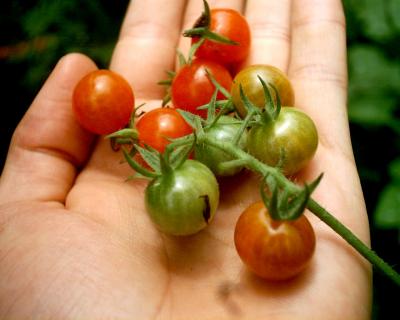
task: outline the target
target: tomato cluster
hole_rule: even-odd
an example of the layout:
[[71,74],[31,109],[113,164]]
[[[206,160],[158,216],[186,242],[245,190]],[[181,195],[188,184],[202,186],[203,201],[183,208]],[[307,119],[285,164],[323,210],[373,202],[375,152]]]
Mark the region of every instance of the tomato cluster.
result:
[[[188,59],[168,82],[173,107],[161,107],[138,116],[133,109],[134,98],[129,84],[114,72],[105,70],[96,71],[83,78],[76,87],[73,96],[73,107],[77,119],[84,128],[98,134],[106,134],[122,147],[126,161],[139,174],[151,179],[145,191],[145,204],[150,217],[158,229],[166,234],[183,236],[199,232],[211,222],[217,210],[219,198],[218,176],[231,176],[248,167],[249,156],[259,165],[288,179],[308,164],[317,149],[318,139],[316,127],[311,119],[302,111],[294,107],[294,91],[288,79],[283,72],[273,66],[255,65],[244,68],[234,76],[229,72],[243,64],[250,50],[250,29],[244,17],[232,9],[210,9],[205,1],[205,11],[192,29],[186,31],[183,35],[192,37],[192,47]],[[244,211],[236,224],[234,241],[239,255],[246,265],[263,279],[280,280],[291,278],[303,270],[312,257],[315,246],[315,237],[312,227],[303,213],[310,193],[306,186],[304,193],[278,195],[282,186],[277,186],[271,177],[263,182],[269,187],[269,192],[262,191],[263,202],[254,204]],[[210,141],[219,142],[212,146]]]

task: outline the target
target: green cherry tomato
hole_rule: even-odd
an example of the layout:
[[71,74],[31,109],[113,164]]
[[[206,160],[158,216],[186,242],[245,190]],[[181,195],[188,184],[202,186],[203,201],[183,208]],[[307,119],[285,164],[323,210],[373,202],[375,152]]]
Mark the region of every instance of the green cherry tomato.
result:
[[[266,84],[272,84],[278,91],[282,106],[294,106],[294,92],[291,84],[285,74],[277,68],[269,65],[253,65],[243,69],[235,76],[231,90],[232,99],[238,113],[243,117],[245,116],[247,112],[240,95],[240,85],[241,85],[245,94],[254,105],[260,108],[263,108],[265,104],[265,96],[263,88],[258,76],[264,80]],[[270,93],[274,96],[272,89]]]
[[145,200],[146,208],[152,220],[158,228],[158,229],[167,234],[174,235],[190,235],[196,233],[204,228],[210,223],[214,216],[219,202],[219,188],[215,177],[208,167],[198,161],[192,160],[186,160],[181,166],[170,172],[166,173],[150,182],[146,189],[145,196]]
[[273,220],[265,207],[263,202],[257,202],[248,207],[241,215],[235,227],[234,238],[235,246],[242,261],[257,275],[267,280],[285,280],[294,277],[306,268],[310,261],[314,253],[316,240],[314,230],[305,215],[301,215],[298,219],[291,221],[281,221]]
[[[195,150],[195,159],[207,165],[213,172],[216,176],[231,176],[239,172],[244,167],[223,168],[219,167],[219,164],[227,161],[233,160],[233,158],[217,148],[205,145],[196,145]],[[206,129],[206,134],[209,138],[223,142],[232,142],[241,125],[239,124],[237,119],[229,116],[222,116],[216,124]],[[244,131],[238,143],[238,147],[245,150],[246,144],[246,139],[247,133]]]
[[305,166],[311,159],[315,153],[318,145],[318,137],[317,130],[314,123],[310,117],[303,112],[296,108],[290,107],[283,107],[277,118],[267,123],[259,123],[253,126],[249,132],[247,145],[249,153],[261,161],[271,166],[277,166],[280,162],[283,173],[288,176],[297,172]]

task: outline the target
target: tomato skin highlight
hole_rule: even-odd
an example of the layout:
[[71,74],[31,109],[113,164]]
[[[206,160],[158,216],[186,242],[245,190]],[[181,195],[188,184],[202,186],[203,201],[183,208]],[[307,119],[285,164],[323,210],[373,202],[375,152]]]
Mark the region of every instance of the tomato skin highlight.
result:
[[234,236],[234,240],[237,252],[242,260],[255,274],[264,279],[274,281],[290,279],[298,274],[306,268],[310,261],[315,250],[315,234],[311,225],[306,217],[302,214],[297,220],[291,221],[276,221],[271,218],[263,202],[257,202],[246,209],[239,218],[236,225]]
[[145,113],[142,117],[140,117],[136,124],[136,128],[138,132],[139,141],[142,146],[147,145],[155,149],[161,153],[163,153],[166,147],[170,142],[167,138],[179,138],[191,134],[193,131],[192,127],[187,123],[177,110],[170,108],[157,108]]
[[[282,107],[283,106],[294,106],[295,99],[293,87],[287,77],[282,71],[275,67],[267,65],[252,65],[241,70],[234,78],[231,92],[232,96],[232,100],[239,114],[243,117],[246,115],[247,111],[240,96],[240,85],[241,85],[245,94],[252,103],[261,109],[265,104],[265,97],[263,88],[258,76],[259,76],[264,80],[266,84],[272,84],[278,91]],[[274,97],[274,91],[270,88],[272,97]]]
[[[211,18],[210,27],[210,31],[218,34],[238,43],[238,45],[232,45],[220,43],[206,39],[204,43],[199,47],[195,54],[198,57],[216,61],[224,65],[227,65],[241,62],[246,59],[250,51],[251,39],[250,28],[245,18],[238,12],[231,9],[217,8],[210,10]],[[192,38],[192,44],[198,42],[200,38]]]
[[73,93],[72,106],[76,118],[80,125],[89,131],[96,134],[108,134],[116,131],[122,128],[128,123],[134,108],[134,95],[132,89],[127,81],[121,75],[109,70],[97,70],[90,73],[81,79],[76,86]]
[[309,116],[297,108],[291,107],[283,107],[277,119],[266,124],[262,123],[254,125],[250,130],[248,134],[248,152],[261,161],[271,166],[276,166],[279,162],[283,155],[283,162],[281,168],[284,174],[288,176],[296,173],[307,165],[314,155],[318,146],[318,134],[314,123]]
[[186,160],[180,167],[169,173],[163,175],[149,183],[145,192],[145,205],[150,217],[159,230],[170,235],[190,235],[198,232],[207,226],[212,220],[215,214],[219,200],[219,188],[215,177],[212,173],[206,166],[199,162],[194,160]]
[[[180,109],[185,110],[204,117],[207,115],[207,110],[197,110],[198,107],[209,103],[215,90],[215,88],[208,76],[206,70],[210,72],[219,84],[229,92],[231,90],[232,82],[232,78],[228,70],[223,66],[215,62],[202,59],[196,59],[189,65],[183,66],[178,72],[174,78],[171,88],[171,97],[174,107]],[[217,100],[226,99],[223,94],[219,92],[217,96]]]
[[[203,163],[212,170],[215,175],[220,176],[232,176],[242,170],[242,167],[238,167],[227,169],[221,169],[217,164],[235,159],[233,158],[217,148],[204,145],[196,145],[195,150],[195,159]],[[210,128],[205,131],[207,136],[212,139],[222,142],[232,142],[241,125],[237,121],[235,118],[228,116],[221,116],[218,122]],[[247,134],[245,130],[239,141],[238,147],[244,150],[246,147]]]

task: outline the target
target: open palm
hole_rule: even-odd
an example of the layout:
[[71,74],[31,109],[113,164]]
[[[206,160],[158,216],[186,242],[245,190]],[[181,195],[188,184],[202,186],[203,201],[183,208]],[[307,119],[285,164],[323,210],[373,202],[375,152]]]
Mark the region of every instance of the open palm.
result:
[[[124,164],[120,164],[121,154],[112,152],[107,141],[94,137],[79,127],[72,116],[71,99],[73,87],[82,76],[96,68],[89,59],[79,54],[70,54],[60,61],[15,132],[0,184],[0,318],[14,319],[30,318],[223,319],[239,318],[254,319],[367,319],[370,313],[371,271],[367,263],[339,237],[319,220],[308,213],[317,235],[316,253],[309,268],[297,278],[283,283],[268,283],[255,277],[244,267],[234,249],[233,240],[234,225],[240,213],[251,203],[259,199],[256,177],[248,173],[221,181],[221,201],[215,220],[207,229],[193,236],[180,238],[163,235],[154,228],[145,211],[143,197],[146,180],[123,181],[132,171]],[[297,106],[304,109],[316,122],[321,138],[316,156],[307,169],[298,176],[299,182],[313,179],[321,172],[326,173],[313,197],[357,234],[365,243],[369,241],[367,216],[352,153],[346,114],[346,89],[347,85],[344,19],[340,0],[217,0],[209,2],[212,7],[230,7],[243,12],[249,21],[253,36],[252,49],[247,64],[261,63],[272,64],[287,72],[295,89]],[[176,46],[187,52],[189,40],[180,38],[181,30],[190,26],[202,10],[202,1],[198,0],[135,0],[130,4],[110,67],[125,76],[133,86],[137,100],[147,102],[147,109],[159,105],[163,92],[155,83],[164,77],[164,71],[174,67]]]

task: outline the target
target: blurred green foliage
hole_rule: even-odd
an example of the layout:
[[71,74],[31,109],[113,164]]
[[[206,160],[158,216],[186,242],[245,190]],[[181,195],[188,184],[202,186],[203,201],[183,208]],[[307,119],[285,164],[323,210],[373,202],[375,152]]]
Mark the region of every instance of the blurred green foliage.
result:
[[[368,179],[371,175],[371,171],[375,171],[375,177],[383,176],[388,178],[386,182],[378,196],[377,204],[374,208],[373,221],[377,227],[400,229],[400,178],[398,174],[393,174],[394,169],[390,171],[389,168],[398,168],[400,160],[399,154],[400,130],[400,53],[397,47],[400,40],[400,0],[366,0],[362,1],[354,0],[344,0],[347,15],[348,27],[349,93],[349,116],[351,123],[380,134],[379,130],[384,128],[389,130],[385,132],[391,135],[391,139],[381,139],[388,149],[396,150],[392,157],[387,158],[388,164],[383,167],[360,169],[361,179]],[[369,176],[363,177],[362,172],[369,172]]]
[[[343,0],[347,21],[348,56],[349,66],[349,114],[353,146],[371,222],[371,233],[373,246],[378,253],[391,263],[399,264],[400,194],[400,53],[397,46],[400,42],[400,0]],[[2,140],[1,163],[3,164],[11,134],[28,106],[59,58],[69,52],[79,51],[88,55],[101,67],[106,68],[129,0],[26,0],[22,1],[8,0],[0,2],[0,27],[2,31],[0,39],[0,66],[3,78],[2,90],[3,104],[10,111],[7,116],[0,117],[0,136]],[[386,295],[392,284],[379,275],[374,275],[374,319],[387,319],[397,310],[396,296]]]
[[[348,56],[349,68],[349,116],[351,128],[353,147],[371,223],[371,235],[373,248],[385,259],[393,263],[397,270],[400,262],[399,256],[400,248],[399,240],[400,228],[400,52],[397,47],[400,42],[400,0],[343,0],[347,22]],[[397,313],[398,295],[389,294],[389,292],[398,292],[398,288],[384,279],[378,274],[374,273],[374,288],[373,319],[390,319]]]

